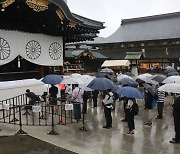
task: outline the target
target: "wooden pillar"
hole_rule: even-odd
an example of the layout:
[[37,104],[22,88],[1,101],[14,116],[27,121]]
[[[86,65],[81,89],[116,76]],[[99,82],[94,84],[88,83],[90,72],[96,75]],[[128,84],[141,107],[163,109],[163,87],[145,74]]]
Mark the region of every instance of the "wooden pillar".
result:
[[39,75],[40,73],[40,78],[44,77],[45,73],[44,75],[44,66],[40,66],[39,70],[40,68]]

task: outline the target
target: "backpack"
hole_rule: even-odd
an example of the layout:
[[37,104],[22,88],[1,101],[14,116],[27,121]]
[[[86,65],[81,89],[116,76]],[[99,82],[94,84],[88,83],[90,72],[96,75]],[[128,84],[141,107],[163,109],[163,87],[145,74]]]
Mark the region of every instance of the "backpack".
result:
[[134,115],[138,115],[139,109],[139,107],[137,103],[135,101],[132,106],[132,113],[133,111]]

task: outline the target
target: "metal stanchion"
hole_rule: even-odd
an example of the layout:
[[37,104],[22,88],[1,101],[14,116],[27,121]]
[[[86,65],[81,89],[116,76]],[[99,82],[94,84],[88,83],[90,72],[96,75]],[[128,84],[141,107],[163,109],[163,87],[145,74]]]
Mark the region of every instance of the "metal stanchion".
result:
[[54,106],[51,106],[52,114],[52,123],[51,127],[52,125],[52,130],[47,134],[52,135],[59,135],[54,129]]
[[[15,106],[14,97],[13,99],[13,120],[12,118],[11,122],[14,122],[14,125],[16,121],[20,121],[15,117]],[[17,102],[17,98],[16,96],[16,100]]]
[[20,118],[19,123],[20,128],[19,131],[15,134],[19,135],[28,134],[22,130],[22,125],[21,112],[21,106],[19,106],[19,120]]
[[82,120],[83,120],[82,124],[83,124],[81,128],[78,130],[87,131],[86,127],[85,129],[85,124],[84,111],[84,102],[83,104],[83,110],[82,108],[83,113],[82,111],[83,115]]

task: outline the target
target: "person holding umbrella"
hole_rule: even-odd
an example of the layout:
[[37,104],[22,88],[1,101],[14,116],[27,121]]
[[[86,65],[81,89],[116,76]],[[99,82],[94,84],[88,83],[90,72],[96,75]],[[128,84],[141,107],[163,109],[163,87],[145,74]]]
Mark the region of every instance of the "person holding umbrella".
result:
[[57,104],[57,100],[58,88],[52,84],[51,83],[51,87],[49,89],[49,93],[48,98],[49,96],[50,105],[54,105],[54,113],[57,114],[57,109],[58,111]]
[[126,117],[128,125],[129,131],[126,133],[127,135],[134,134],[135,127],[134,118],[134,114],[132,108],[132,107],[136,100],[133,98],[128,98],[126,99],[127,101],[125,109],[126,107]]
[[113,98],[113,92],[112,94],[111,89],[108,89],[105,93],[105,97],[103,101],[104,105],[104,112],[106,120],[106,125],[102,127],[108,129],[112,127],[112,118],[111,113]]
[[157,89],[157,107],[158,115],[154,118],[157,119],[162,119],[163,118],[163,114],[164,102],[166,94],[165,91],[161,91]]
[[145,126],[147,126],[151,127],[152,125],[152,118],[151,111],[153,108],[152,104],[153,96],[146,88],[144,92],[145,98],[145,108],[147,115],[146,113],[146,118],[147,122],[143,125]]
[[173,106],[173,110],[174,124],[175,134],[175,138],[172,138],[171,142],[170,140],[169,142],[173,144],[180,143],[180,94],[178,94],[175,100],[173,105],[171,106]]

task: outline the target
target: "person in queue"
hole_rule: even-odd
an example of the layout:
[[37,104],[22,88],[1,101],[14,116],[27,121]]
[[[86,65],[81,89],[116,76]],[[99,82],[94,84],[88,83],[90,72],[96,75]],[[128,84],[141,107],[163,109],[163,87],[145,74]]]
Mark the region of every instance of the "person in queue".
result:
[[111,89],[108,89],[105,93],[105,98],[103,99],[104,109],[104,113],[106,120],[106,125],[102,127],[108,129],[112,127],[112,118],[111,114],[113,99],[113,92],[112,94]]
[[74,88],[72,92],[72,101],[74,108],[74,118],[78,123],[81,118],[81,103],[83,103],[83,90],[79,87],[78,86],[80,85],[77,84],[72,85],[74,86]]
[[58,109],[57,104],[57,100],[58,88],[56,86],[52,85],[51,86],[49,89],[49,93],[48,98],[49,96],[50,105],[54,105],[54,114],[59,114],[57,113]]
[[174,123],[175,137],[171,139],[173,140],[168,141],[171,143],[174,144],[180,143],[180,94],[177,94],[177,96],[174,101],[174,104],[172,104],[173,109],[173,113]]

